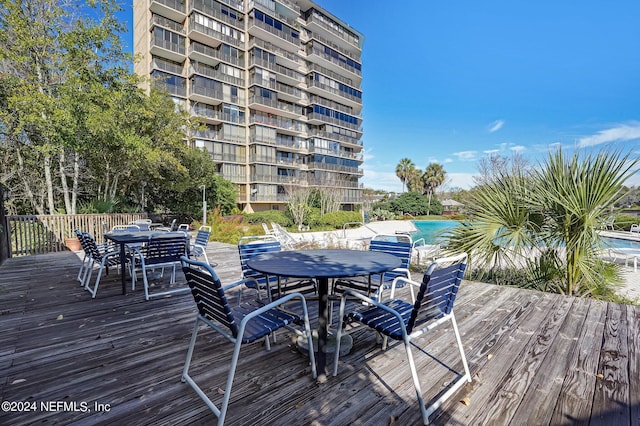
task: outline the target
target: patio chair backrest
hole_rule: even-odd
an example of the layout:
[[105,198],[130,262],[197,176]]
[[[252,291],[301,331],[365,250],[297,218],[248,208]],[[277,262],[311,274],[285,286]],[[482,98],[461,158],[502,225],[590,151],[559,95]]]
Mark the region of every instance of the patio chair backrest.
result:
[[242,273],[243,277],[248,278],[255,278],[259,284],[263,284],[266,281],[263,274],[255,271],[248,267],[247,261],[253,257],[259,254],[271,252],[277,252],[281,251],[281,245],[279,241],[272,237],[258,236],[250,236],[246,237],[242,237],[238,243],[238,247]]
[[187,257],[181,257],[183,271],[195,301],[200,316],[210,321],[214,321],[228,328],[235,339],[238,335],[238,327],[222,286],[221,282],[214,269],[209,265],[186,258]]
[[456,256],[438,259],[430,265],[425,273],[419,290],[417,294],[413,309],[407,325],[407,332],[411,333],[414,327],[446,315],[451,313],[466,267],[467,257],[466,253]]
[[111,232],[117,232],[115,233],[122,232],[120,233],[134,232],[138,232],[141,230],[140,226],[139,226],[135,224],[129,224],[125,225],[114,225],[111,230]]
[[409,268],[413,246],[410,236],[402,234],[395,235],[379,234],[372,237],[369,248],[369,250],[391,254],[401,259],[401,266],[398,268],[405,270],[396,272],[392,271],[385,272],[384,277],[385,281],[391,281],[397,276],[407,276],[406,272]]
[[166,234],[161,234],[156,237],[152,236],[146,245],[143,246],[139,249],[144,258],[146,265],[160,264],[164,264],[172,262],[179,262],[181,256],[186,256],[188,253],[187,237],[175,236],[177,237],[165,237]]
[[103,256],[97,245],[96,241],[90,233],[86,232],[82,232],[82,236],[81,243],[85,252],[90,256],[97,262],[101,262]]
[[211,232],[210,230],[202,229],[202,226],[201,229],[197,232],[194,244],[197,245],[204,246],[206,247],[208,243]]

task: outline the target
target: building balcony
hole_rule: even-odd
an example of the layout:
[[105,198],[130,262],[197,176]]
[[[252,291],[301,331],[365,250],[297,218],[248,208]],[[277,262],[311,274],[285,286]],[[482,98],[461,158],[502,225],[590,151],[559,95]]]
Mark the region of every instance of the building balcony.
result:
[[189,91],[191,99],[197,101],[215,105],[221,104],[224,100],[224,97],[222,89],[214,89],[197,85],[192,84]]
[[362,77],[362,71],[325,53],[324,51],[317,47],[307,47],[307,54],[310,60],[316,59],[321,66],[338,73],[345,72],[349,72],[354,77],[355,81],[360,82]]
[[310,137],[319,137],[325,139],[334,140],[353,145],[363,146],[363,141],[358,138],[346,136],[346,135],[337,134],[333,132],[328,132],[316,129],[312,129],[307,132]]
[[258,66],[265,69],[275,72],[279,74],[278,80],[284,83],[286,83],[294,86],[305,82],[305,78],[304,74],[289,68],[283,66],[274,62],[270,62],[266,60],[254,57],[251,57],[250,62],[250,66]]
[[184,0],[151,0],[149,7],[150,11],[157,14],[164,16],[174,21],[179,22],[183,22],[186,17],[186,6]]
[[360,125],[358,124],[349,123],[349,122],[317,113],[313,112],[307,114],[308,123],[317,125],[324,123],[334,124],[335,125],[353,130],[359,131]]
[[224,82],[229,83],[235,86],[244,86],[244,79],[231,76],[220,71],[206,64],[202,64],[197,62],[192,62],[189,68],[189,75],[198,74],[220,81]]
[[351,167],[334,164],[331,164],[319,162],[313,162],[308,163],[309,169],[314,169],[332,171],[354,175],[361,176],[363,175],[363,169],[359,167]]
[[199,104],[191,107],[191,115],[201,117],[207,122],[211,124],[219,124],[223,122],[229,122],[244,125],[245,121],[244,116],[237,114],[232,114],[227,112],[223,112],[221,109],[205,104]]
[[242,43],[238,40],[223,33],[195,22],[192,15],[189,22],[189,30],[188,34],[191,39],[203,43],[212,47],[217,47],[224,42],[235,47],[240,47]]
[[265,40],[286,50],[292,51],[294,52],[300,50],[301,46],[301,42],[299,38],[293,37],[290,33],[277,29],[272,26],[253,18],[250,18],[248,32],[252,35],[261,39]]
[[153,72],[153,70],[158,70],[167,72],[179,75],[184,77],[184,73],[183,70],[184,68],[182,64],[175,63],[164,59],[159,57],[153,57],[150,68]]
[[323,97],[334,95],[341,97],[340,101],[349,106],[359,111],[362,107],[362,98],[347,93],[338,89],[334,88],[315,80],[312,78],[308,78],[307,81],[308,91]]
[[[244,156],[235,155],[231,154],[215,153],[211,153],[212,160],[215,162],[222,162],[243,163],[245,160]],[[241,179],[244,180],[244,177]]]
[[252,113],[251,112],[249,122],[251,124],[257,124],[266,125],[280,129],[286,130],[292,132],[296,134],[306,132],[306,125],[296,120],[281,117],[274,115],[267,115]]
[[260,175],[252,174],[250,177],[250,182],[255,183],[265,183],[288,184],[300,184],[300,178],[292,176],[270,175]]
[[160,15],[154,14],[150,21],[150,27],[158,26],[163,27],[177,33],[186,34],[186,32],[182,23],[179,23]]
[[233,26],[242,31],[244,31],[244,24],[242,18],[244,13],[238,12],[234,13],[235,17],[228,14],[223,13],[219,6],[217,8],[209,6],[210,4],[201,0],[192,0],[190,6],[190,12],[200,12],[216,19],[217,20]]
[[152,37],[150,43],[150,51],[151,55],[165,58],[172,61],[176,62],[180,62],[184,61],[186,49],[184,43],[175,43],[164,40],[157,38]]
[[298,69],[304,62],[299,54],[288,51],[268,42],[251,36],[249,43],[249,48],[256,47],[272,53],[276,55],[276,61],[282,65],[294,69]]
[[331,39],[334,44],[346,50],[356,49],[361,52],[360,37],[343,28],[339,24],[335,24],[331,22],[327,22],[323,16],[319,15],[313,10],[306,20],[306,27],[315,33],[321,32],[327,34],[327,37]]
[[249,99],[249,107],[253,109],[262,111],[271,114],[283,115],[283,116],[291,118],[301,118],[303,115],[303,108],[299,105],[287,103],[273,98],[268,98],[256,95],[252,95]]
[[222,62],[224,62],[238,66],[242,66],[243,62],[242,58],[235,57],[224,53],[221,50],[213,48],[197,42],[192,41],[189,47],[189,56],[191,60],[207,64],[211,66],[215,66]]
[[321,96],[315,95],[310,95],[308,100],[310,104],[322,105],[331,109],[345,113],[350,115],[357,116],[359,113],[355,111],[353,107],[341,104],[334,101]]

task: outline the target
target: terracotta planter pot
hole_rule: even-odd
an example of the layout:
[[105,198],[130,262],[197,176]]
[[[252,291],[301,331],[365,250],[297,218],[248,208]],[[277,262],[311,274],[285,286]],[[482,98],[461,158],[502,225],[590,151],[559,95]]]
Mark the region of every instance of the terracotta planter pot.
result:
[[72,251],[79,251],[82,249],[80,241],[76,238],[65,238],[65,244],[68,249]]

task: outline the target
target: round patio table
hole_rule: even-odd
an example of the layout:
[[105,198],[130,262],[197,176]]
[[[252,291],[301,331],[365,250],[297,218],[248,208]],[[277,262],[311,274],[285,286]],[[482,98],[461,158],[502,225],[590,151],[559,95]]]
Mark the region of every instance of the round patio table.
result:
[[328,330],[328,278],[337,278],[361,276],[369,276],[391,270],[401,266],[401,259],[388,253],[353,250],[319,249],[317,250],[298,250],[274,252],[260,254],[248,260],[247,264],[251,269],[268,275],[292,278],[314,278],[318,284],[318,355],[316,359],[318,375],[318,382],[322,383],[326,381],[326,346]]

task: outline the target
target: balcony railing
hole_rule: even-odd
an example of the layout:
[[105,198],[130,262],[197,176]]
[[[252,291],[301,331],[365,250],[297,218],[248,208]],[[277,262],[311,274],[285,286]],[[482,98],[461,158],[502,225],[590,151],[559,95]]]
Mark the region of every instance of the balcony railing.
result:
[[360,104],[362,103],[362,98],[350,94],[335,88],[333,88],[327,85],[315,80],[310,76],[307,79],[307,85],[310,87],[317,87],[323,90],[328,92],[345,98]]
[[221,121],[225,121],[234,123],[239,124],[245,124],[244,116],[240,116],[239,114],[232,114],[218,109],[197,105],[199,106],[193,106],[191,110],[192,115],[202,116],[208,118]]
[[153,15],[150,22],[151,26],[156,25],[164,27],[183,34],[186,34],[183,25],[165,17],[153,13]]
[[152,0],[157,3],[162,4],[168,7],[176,10],[182,13],[186,13],[186,5],[184,1],[185,0]]
[[295,38],[290,34],[276,28],[261,21],[251,18],[250,21],[250,27],[255,26],[260,28],[280,38],[289,42],[290,43],[299,47],[301,46],[301,42],[299,38]]
[[363,145],[363,141],[357,138],[355,138],[344,135],[337,134],[332,132],[328,132],[317,130],[311,130],[307,133],[312,137],[315,136],[323,138],[332,140],[336,140],[347,143],[355,145]]
[[152,37],[151,40],[151,47],[158,47],[175,52],[181,55],[184,55],[186,50],[184,42],[180,44]]
[[316,55],[354,74],[361,76],[362,72],[354,67],[331,56],[326,54],[324,51],[319,48],[315,46],[307,49],[307,53]]
[[223,92],[221,89],[216,89],[195,85],[191,85],[190,94],[195,94],[205,96],[211,98],[222,100],[224,99]]
[[183,75],[183,67],[181,64],[177,64],[173,62],[165,60],[159,57],[154,57],[151,63],[151,68],[169,72],[176,74]]
[[208,36],[224,42],[233,46],[238,47],[241,45],[241,41],[201,24],[194,21],[193,14],[190,19],[189,26],[189,31],[199,32]]
[[258,103],[262,105],[268,106],[282,111],[293,113],[299,115],[303,115],[303,110],[301,106],[287,103],[278,100],[273,98],[268,98],[256,95],[250,97],[249,103]]
[[243,15],[239,13],[237,18],[233,18],[227,14],[223,14],[220,8],[211,7],[210,5],[201,0],[192,0],[191,5],[191,9],[196,11],[201,12],[214,17],[218,20],[225,22],[238,28],[244,29],[243,23],[239,17]]
[[232,84],[236,86],[240,86],[244,85],[244,78],[237,78],[224,73],[212,67],[196,62],[192,62],[191,66],[194,72],[217,80],[226,82]]
[[353,80],[337,73],[333,71],[319,65],[315,63],[310,63],[308,66],[309,72],[316,71],[335,80],[343,83],[348,85],[352,87],[356,87]]
[[312,112],[307,115],[309,120],[319,120],[328,123],[333,124],[354,130],[358,130],[360,126],[346,121],[331,117],[321,114]]
[[341,31],[324,21],[322,17],[312,12],[307,19],[307,24],[312,23],[312,22],[320,26],[324,29],[331,33],[358,49],[360,49],[359,37],[350,34],[346,31]]
[[250,47],[258,47],[262,49],[273,53],[277,55],[285,58],[296,63],[300,64],[301,60],[300,56],[285,50],[273,44],[257,38],[253,36],[250,40]]
[[240,58],[226,54],[220,50],[192,41],[189,48],[189,53],[195,52],[227,62],[239,66],[242,58]]
[[351,115],[355,115],[353,107],[347,106],[322,97],[315,95],[311,95],[309,98],[309,102],[312,104],[316,104],[328,107],[328,108],[342,112]]
[[284,129],[302,132],[306,130],[306,125],[298,121],[279,117],[275,116],[267,116],[259,114],[252,113],[250,116],[250,124],[265,124],[270,126],[277,127]]

